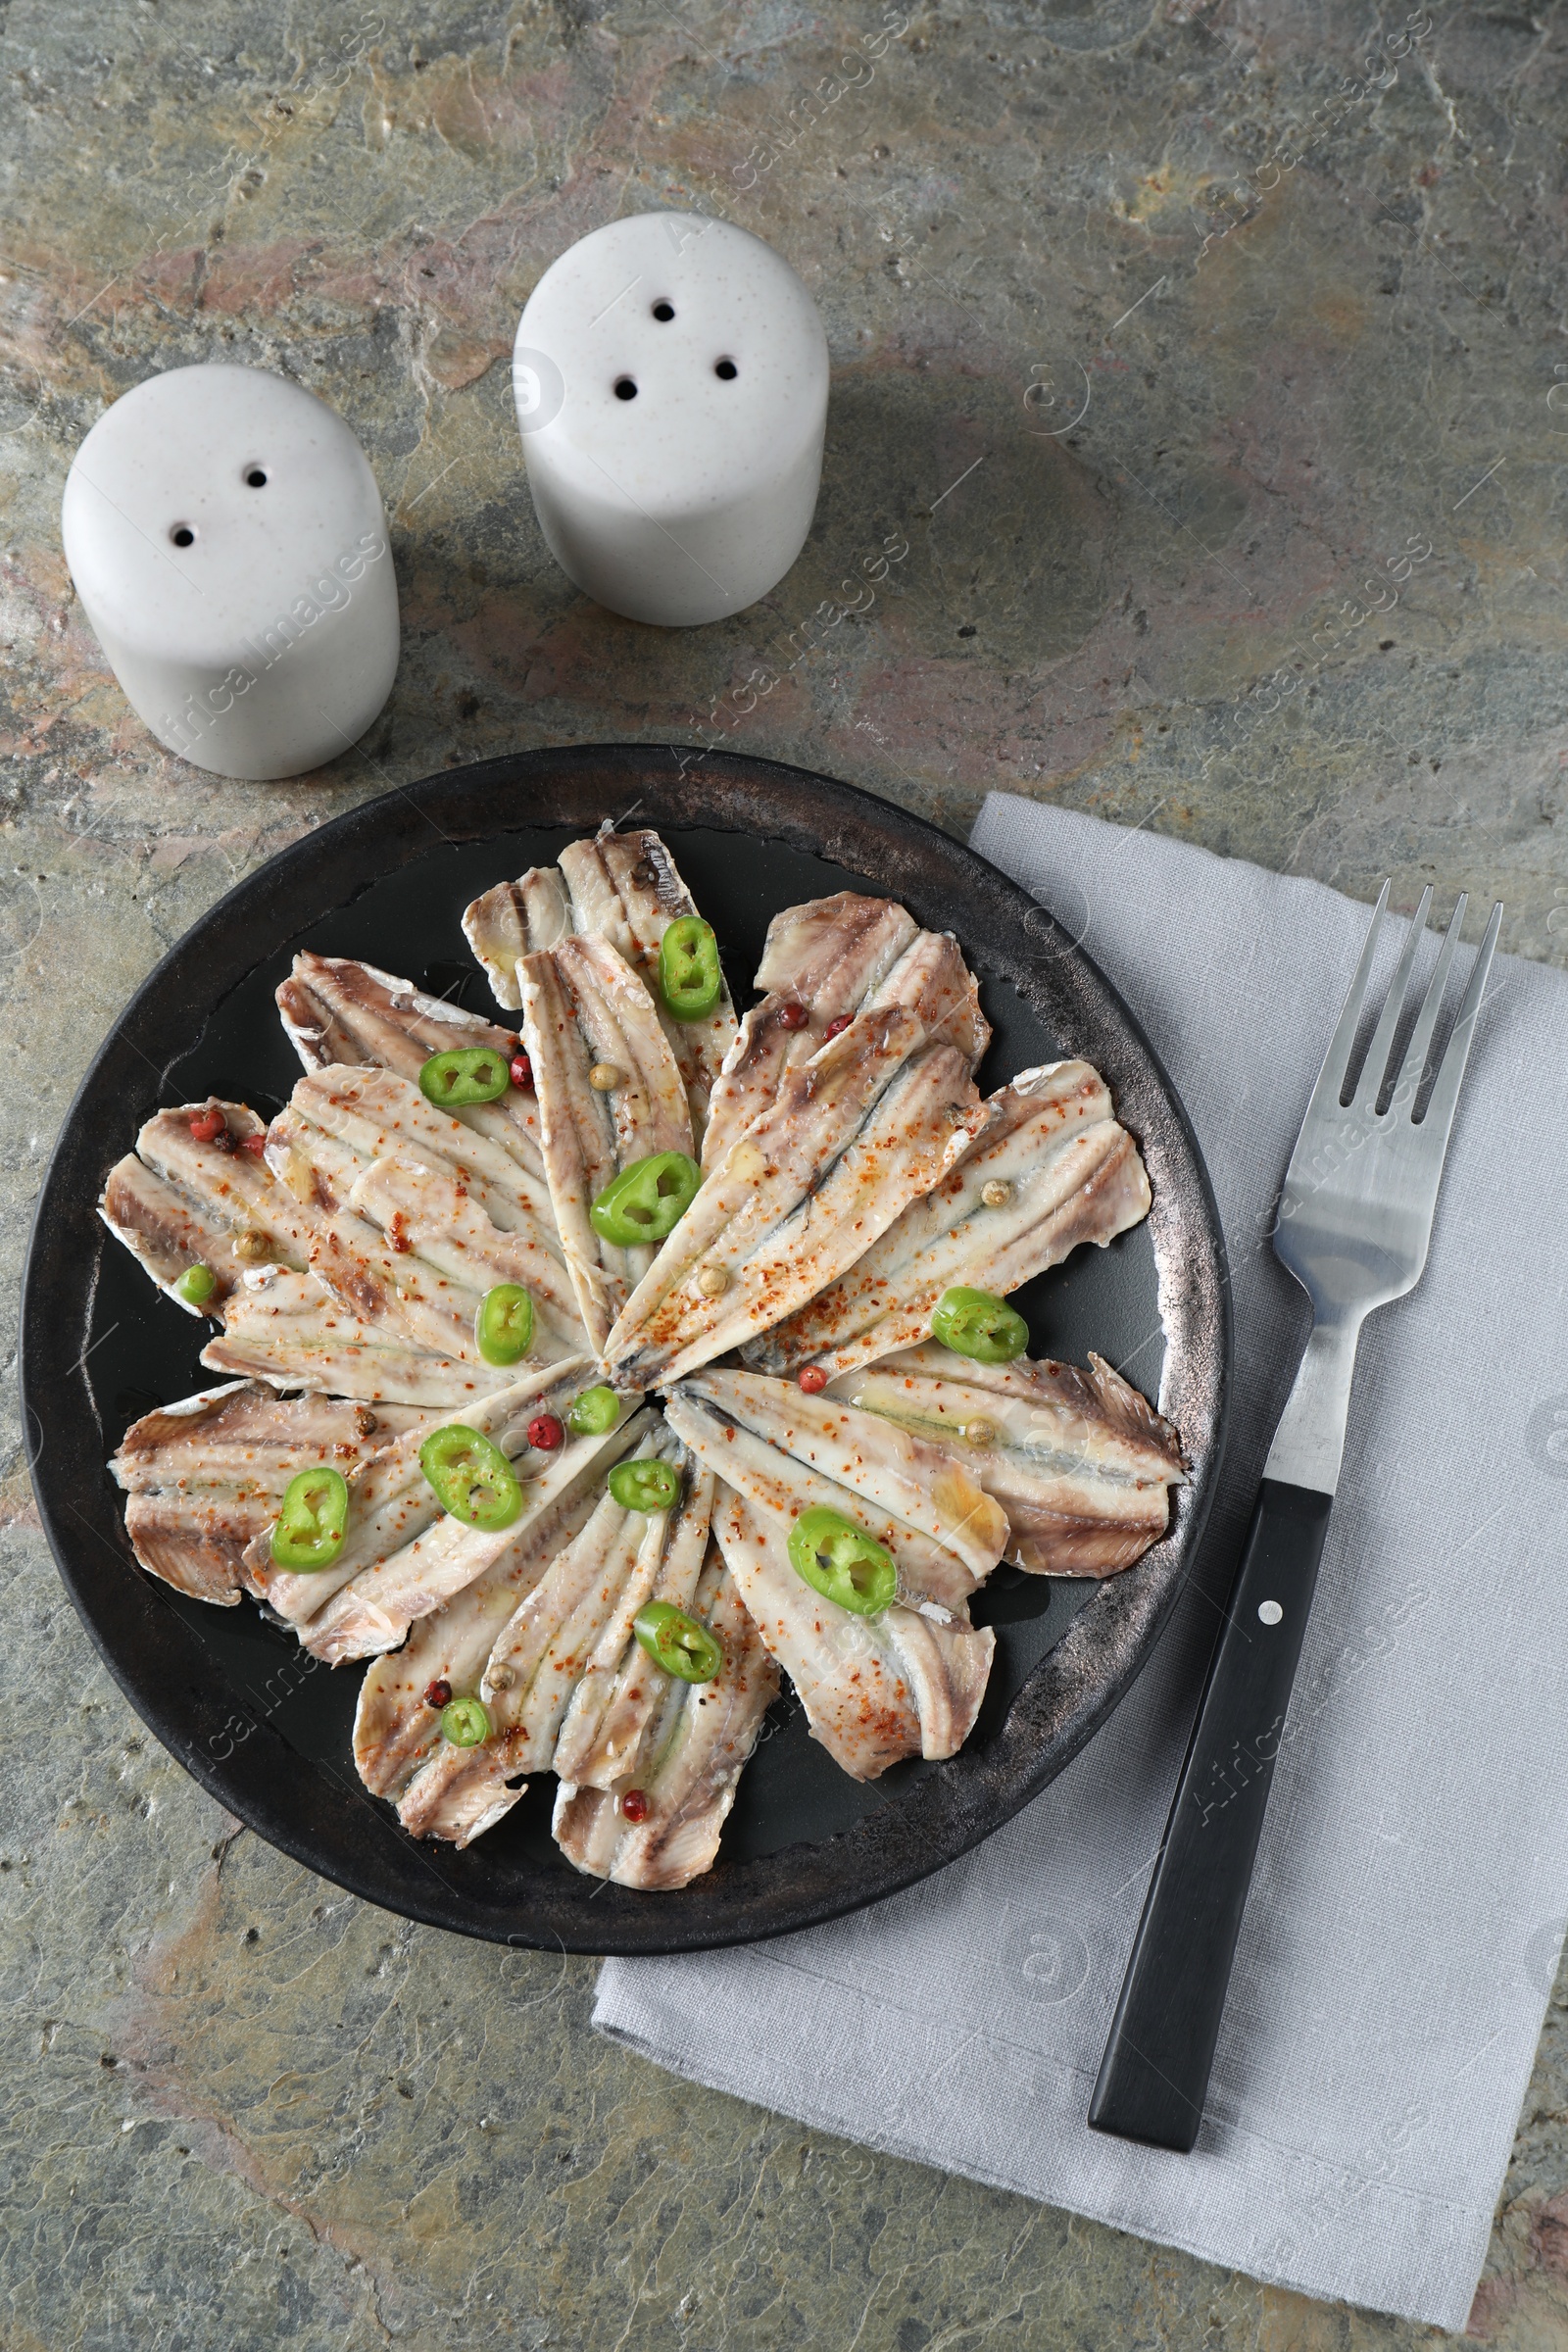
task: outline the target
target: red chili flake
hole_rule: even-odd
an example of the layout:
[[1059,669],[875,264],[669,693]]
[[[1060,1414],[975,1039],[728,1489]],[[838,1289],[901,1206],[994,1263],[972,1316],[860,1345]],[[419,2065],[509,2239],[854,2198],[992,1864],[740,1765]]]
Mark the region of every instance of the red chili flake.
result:
[[523,1091],[532,1091],[534,1082],[530,1059],[525,1053],[517,1052],[511,1060],[510,1067],[511,1083],[516,1088]]
[[529,1446],[541,1450],[555,1450],[563,1445],[564,1433],[561,1420],[553,1414],[545,1413],[530,1420],[527,1432]]
[[266,1142],[266,1131],[246,1135],[241,1141],[240,1148],[244,1152],[261,1159],[265,1152]]
[[824,1038],[830,1040],[841,1034],[851,1026],[853,1016],[847,1012],[836,1017],[828,1023],[824,1032]]
[[780,1005],[777,1016],[779,1024],[787,1030],[798,1031],[807,1025],[808,1017],[807,1006],[793,1001]]
[[189,1122],[189,1130],[194,1140],[203,1143],[213,1143],[220,1133],[226,1133],[226,1126],[222,1112],[215,1107],[194,1115]]
[[450,1702],[452,1695],[452,1689],[449,1681],[443,1678],[432,1681],[427,1687],[424,1693],[425,1704],[434,1709],[442,1709]]
[[802,1391],[808,1394],[817,1394],[824,1390],[828,1383],[828,1375],[825,1369],[818,1365],[808,1365],[801,1368],[797,1376],[798,1384]]
[[621,1801],[621,1809],[624,1818],[635,1826],[646,1820],[651,1809],[649,1798],[645,1792],[634,1788],[625,1792]]

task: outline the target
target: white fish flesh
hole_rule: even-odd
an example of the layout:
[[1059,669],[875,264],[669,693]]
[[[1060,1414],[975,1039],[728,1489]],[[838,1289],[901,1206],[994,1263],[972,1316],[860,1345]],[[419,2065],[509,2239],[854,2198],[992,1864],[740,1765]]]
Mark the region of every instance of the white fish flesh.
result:
[[947,1758],[963,1743],[979,1712],[995,1650],[995,1636],[939,1611],[934,1615],[895,1604],[872,1618],[856,1615],[827,1600],[800,1579],[789,1560],[783,1523],[721,1483],[713,1520],[726,1564],[763,1643],[789,1676],[805,1708],[810,1733],[852,1778],[869,1782],[905,1757]]
[[299,1389],[346,1398],[451,1410],[512,1385],[516,1370],[432,1353],[340,1305],[312,1275],[265,1265],[246,1268],[223,1302],[223,1330],[204,1348],[200,1361],[212,1370],[291,1390]]
[[446,1700],[431,1686],[444,1683],[455,1696],[476,1694],[495,1639],[558,1553],[574,1539],[598,1503],[598,1475],[533,1520],[527,1536],[439,1608],[414,1622],[404,1646],[374,1658],[366,1671],[356,1712],[353,1752],[361,1778],[373,1794],[396,1801],[421,1767],[441,1750],[440,1707]]
[[[514,1464],[524,1494],[521,1514],[504,1529],[482,1530],[447,1514],[421,1468],[417,1439],[401,1440],[351,1481],[348,1537],[332,1567],[302,1575],[274,1567],[265,1540],[254,1543],[244,1557],[250,1587],[294,1627],[303,1644],[330,1663],[376,1654],[400,1642],[409,1626],[471,1583],[514,1543],[522,1544],[537,1521],[586,1481],[591,1484],[624,1439],[623,1430],[593,1438],[568,1437],[559,1448],[532,1448],[527,1432],[537,1414],[564,1415],[586,1367],[579,1366],[563,1379],[555,1366],[463,1410],[463,1424],[488,1438]],[[436,1427],[452,1420],[451,1414],[434,1416]]]
[[515,966],[525,956],[559,946],[574,932],[570,900],[559,867],[532,867],[515,880],[495,885],[467,906],[461,922],[470,949],[485,971],[495,1001],[507,1009],[521,1009]]
[[247,1546],[272,1527],[287,1485],[299,1471],[327,1463],[347,1477],[409,1431],[420,1433],[434,1422],[434,1415],[313,1396],[284,1399],[246,1381],[199,1394],[144,1415],[128,1428],[108,1467],[126,1495],[125,1525],[136,1558],[151,1574],[191,1596],[225,1605],[235,1605],[246,1583],[242,1563]]
[[[540,1454],[530,1449],[525,1439],[527,1405],[516,1423],[494,1438],[514,1461],[525,1492],[522,1512],[509,1527],[498,1530],[477,1529],[443,1513],[435,1523],[357,1574],[298,1629],[303,1646],[331,1664],[381,1653],[401,1642],[410,1626],[531,1542],[535,1526],[589,1490],[634,1439],[623,1428],[608,1436],[571,1439],[563,1447]],[[537,1397],[534,1405],[564,1404],[567,1396],[560,1391]]]
[[931,1041],[951,1043],[976,1068],[991,1032],[980,1010],[976,984],[952,937],[918,930],[906,909],[897,904],[845,893],[775,916],[757,981],[770,992],[746,1015],[713,1091],[703,1148],[704,1168],[716,1167],[738,1136],[773,1099],[785,1072],[809,1059],[823,1043],[828,1026],[864,1010],[902,1004],[918,1015]]
[[[400,1801],[400,1817],[410,1833],[466,1843],[523,1792],[522,1775],[553,1769],[559,1733],[585,1678],[588,1736],[600,1705],[611,1696],[637,1611],[656,1590],[667,1550],[695,1547],[699,1563],[707,1543],[713,1491],[710,1479],[686,1477],[674,1510],[650,1514],[624,1508],[606,1488],[580,1533],[548,1565],[496,1637],[478,1691],[491,1719],[491,1736],[475,1749],[442,1748],[416,1777]],[[630,1458],[662,1460],[689,1470],[686,1453],[657,1417],[650,1418]]]
[[[746,1361],[757,1369],[782,1376],[810,1361],[834,1377],[927,1339],[934,1307],[949,1287],[969,1287],[1004,1296],[1088,1242],[1102,1246],[1146,1216],[1151,1199],[1147,1173],[1133,1138],[1117,1123],[1104,1082],[1086,1062],[1071,1060],[1025,1072],[987,1102],[985,1125],[943,1179],[912,1204],[845,1273],[821,1287],[797,1314],[745,1347]],[[989,1206],[982,1198],[986,1185],[1006,1187],[1001,1203]]]
[[805,1396],[798,1385],[712,1367],[680,1383],[666,1398],[665,1417],[686,1445],[759,1511],[776,1516],[786,1536],[801,1512],[819,1503],[847,1515],[891,1551],[899,1571],[899,1598],[914,1606],[926,1599],[957,1612],[1003,1556],[1008,1532],[1005,1514],[952,1449],[906,1426],[828,1396]]
[[693,1021],[677,1021],[665,1007],[659,986],[660,946],[670,923],[699,911],[661,836],[648,828],[619,834],[608,822],[594,839],[575,842],[562,852],[558,869],[532,868],[514,883],[502,883],[473,903],[464,914],[464,929],[501,1005],[519,1010],[523,1002],[515,967],[528,955],[558,946],[570,934],[598,934],[615,948],[647,987],[687,1091],[693,1132],[700,1145],[712,1090],[737,1030],[727,985],[710,1012]]
[[660,1517],[639,1550],[637,1570],[607,1623],[577,1683],[557,1736],[552,1769],[567,1784],[613,1788],[632,1769],[650,1719],[671,1679],[635,1641],[631,1625],[645,1602],[662,1600],[690,1613],[709,1546],[715,1481],[712,1474],[674,1446],[667,1455],[683,1472],[683,1490],[676,1508]]
[[[485,1148],[460,1121],[430,1109],[415,1086],[388,1073],[327,1070],[302,1079],[267,1134],[266,1161],[294,1202],[309,1237],[308,1263],[319,1283],[346,1310],[431,1354],[478,1363],[475,1318],[484,1293],[499,1282],[523,1284],[535,1306],[531,1357],[544,1361],[581,1350],[585,1338],[548,1206],[536,1209],[520,1182],[502,1191],[476,1171],[466,1147]],[[378,1125],[362,1098],[373,1091]],[[356,1145],[385,1155],[365,1159]],[[509,1220],[505,1230],[495,1222],[491,1208]]]
[[897,1007],[863,1014],[782,1081],[774,1104],[757,1119],[710,1174],[623,1310],[604,1348],[614,1378],[640,1389],[674,1380],[793,1314],[861,1256],[907,1205],[942,1177],[984,1118],[964,1058],[949,1045],[930,1046],[914,1013]]
[[[277,989],[276,998],[284,1028],[308,1071],[338,1063],[382,1066],[416,1084],[425,1061],[437,1053],[478,1046],[490,1047],[510,1057],[516,1049],[516,1035],[418,990],[410,982],[353,958],[325,957],[307,952],[296,956],[291,976]],[[512,1086],[494,1102],[461,1106],[454,1114],[466,1125],[499,1145],[535,1177],[542,1177],[538,1108],[531,1092]]]
[[[245,1104],[210,1099],[158,1112],[139,1131],[135,1150],[110,1171],[99,1205],[101,1219],[173,1301],[192,1314],[217,1316],[248,1268],[265,1261],[302,1269],[308,1262],[309,1234],[295,1204],[261,1157],[243,1148],[246,1140],[264,1137],[267,1124]],[[198,1305],[179,1297],[174,1285],[195,1266],[205,1266],[215,1277],[215,1290]],[[191,1134],[191,1122],[216,1115],[224,1123],[213,1141],[201,1141]]]
[[[542,1148],[556,1222],[583,1324],[595,1348],[601,1348],[614,1319],[656,1255],[651,1247],[621,1248],[600,1239],[590,1220],[590,1205],[619,1172],[638,1161],[669,1152],[693,1157],[693,1135],[681,1078],[646,989],[617,952],[599,936],[585,935],[524,958],[518,966],[524,1035],[540,1107]],[[591,1081],[596,1071],[612,1075],[613,1084],[597,1089]]]
[[[408,1432],[351,1483],[349,1519],[344,1544],[331,1566],[296,1575],[274,1567],[265,1543],[254,1544],[245,1557],[246,1579],[251,1590],[297,1629],[316,1616],[362,1572],[376,1573],[442,1517],[442,1504],[420,1466],[419,1449],[429,1427],[453,1422],[461,1416],[451,1412],[436,1414],[423,1431]],[[526,1432],[529,1421],[542,1411],[558,1411],[557,1396],[570,1397],[574,1381],[592,1377],[586,1362],[536,1371],[497,1392],[463,1404],[461,1423],[481,1433],[513,1459],[528,1454]]]
[[[714,1544],[689,1606],[716,1637],[724,1653],[724,1665],[710,1684],[694,1686],[656,1673],[663,1688],[651,1709],[635,1754],[627,1759],[622,1788],[561,1784],[552,1823],[557,1842],[569,1861],[589,1875],[648,1891],[685,1886],[711,1867],[742,1771],[756,1744],[763,1718],[779,1688],[779,1675]],[[635,1788],[646,1809],[635,1824],[625,1817],[624,1796]]]
[[1005,1558],[1020,1568],[1043,1574],[1103,1577],[1129,1566],[1167,1531],[1170,1488],[1186,1483],[1176,1432],[1112,1367],[1092,1353],[1087,1370],[1050,1360],[994,1365],[975,1364],[933,1343],[842,1376],[828,1393],[871,1414],[883,1416],[925,1441],[951,1448],[967,1473],[1005,1512],[1009,1530]]

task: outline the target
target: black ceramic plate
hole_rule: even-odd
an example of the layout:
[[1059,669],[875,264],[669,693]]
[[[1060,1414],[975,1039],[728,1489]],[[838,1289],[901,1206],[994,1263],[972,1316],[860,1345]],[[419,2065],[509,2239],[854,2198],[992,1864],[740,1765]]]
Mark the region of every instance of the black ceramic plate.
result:
[[[1218,1465],[1230,1347],[1221,1243],[1212,1198],[1186,1117],[1147,1042],[1108,983],[1045,911],[998,870],[922,821],[846,785],[758,760],[683,757],[657,746],[603,746],[528,754],[451,772],[363,806],[287,849],[217,906],[148,977],[98,1054],[69,1114],[41,1193],[25,1280],[23,1393],[42,1519],[67,1587],[117,1681],[152,1730],[214,1796],[258,1833],[332,1881],[395,1912],[491,1939],[604,1954],[686,1950],[768,1936],[842,1914],[920,1879],[997,1829],[1064,1766],[1122,1695],[1157,1640],[1203,1526]],[[361,956],[502,1020],[460,933],[460,911],[483,887],[554,858],[566,840],[632,814],[662,832],[719,942],[743,1006],[769,915],[789,904],[850,886],[901,899],[924,925],[953,930],[977,973],[995,1037],[979,1080],[986,1091],[1028,1065],[1079,1053],[1100,1067],[1148,1160],[1153,1214],[1105,1250],[1086,1250],[1019,1295],[1036,1351],[1082,1361],[1091,1347],[1123,1368],[1178,1424],[1193,1467],[1168,1535],[1132,1569],[1102,1585],[998,1572],[975,1600],[974,1617],[997,1627],[999,1652],[982,1717],[962,1753],[943,1765],[904,1764],[868,1788],[850,1781],[808,1738],[798,1703],[786,1693],[769,1716],[710,1874],[680,1893],[641,1894],[582,1878],[549,1837],[550,1776],[467,1853],[414,1842],[355,1779],[349,1739],[360,1669],[320,1669],[248,1602],[223,1610],[176,1595],[134,1566],[106,1459],[133,1417],[213,1383],[196,1360],[207,1330],[161,1297],[94,1214],[104,1176],[153,1109],[217,1093],[272,1113],[299,1074],[271,995],[300,947]]]

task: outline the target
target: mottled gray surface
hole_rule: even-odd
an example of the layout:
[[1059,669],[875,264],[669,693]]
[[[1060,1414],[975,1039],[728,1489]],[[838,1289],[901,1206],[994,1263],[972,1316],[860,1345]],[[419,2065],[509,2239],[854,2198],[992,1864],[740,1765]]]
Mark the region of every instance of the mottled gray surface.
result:
[[[1386,869],[1406,905],[1423,879],[1509,900],[1506,947],[1560,959],[1568,931],[1561,461],[1568,446],[1560,12],[1435,5],[1420,41],[1340,0],[981,0],[898,14],[772,0],[330,8],[140,0],[99,9],[15,0],[0,10],[0,460],[8,693],[0,860],[0,984],[15,1078],[0,1100],[6,1352],[30,1198],[65,1103],[97,1040],[143,971],[216,895],[302,829],[383,785],[504,748],[595,737],[714,738],[852,777],[960,831],[997,781],[1324,877],[1365,897]],[[1304,2303],[1010,2198],[858,2153],[667,2080],[585,2032],[592,1968],[470,1946],[364,1911],[229,1825],[144,1735],[87,1647],[32,1519],[11,1390],[5,1534],[0,1891],[0,2338],[10,2347],[328,2348],[853,2346],[859,2352],[1162,2344],[1207,2352],[1433,2341],[1432,2332]],[[157,368],[215,356],[279,367],[330,399],[366,440],[393,515],[406,651],[392,707],[352,756],[297,783],[226,785],[162,755],[124,707],[74,603],[58,545],[59,495],[73,447],[108,401]],[[503,358],[519,306],[548,260],[601,220],[659,202],[720,211],[777,243],[820,301],[835,362],[825,490],[808,551],[771,598],[729,623],[680,636],[636,628],[583,603],[547,558],[522,487]],[[1568,2344],[1568,2046],[1553,2003],[1471,2329],[1514,2351]],[[867,604],[877,549],[898,535],[909,549]]]

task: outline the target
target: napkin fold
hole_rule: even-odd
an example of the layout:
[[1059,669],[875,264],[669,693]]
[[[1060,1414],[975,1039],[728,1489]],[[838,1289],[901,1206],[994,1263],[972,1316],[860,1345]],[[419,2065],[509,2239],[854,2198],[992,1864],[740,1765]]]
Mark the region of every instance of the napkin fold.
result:
[[843,1922],[772,1943],[686,1958],[605,1964],[594,2022],[666,2068],[814,2126],[1095,2218],[1262,2279],[1459,2329],[1469,2312],[1568,1914],[1568,1233],[1561,1189],[1568,1145],[1568,983],[1556,969],[1501,957],[1479,1025],[1422,1284],[1365,1325],[1345,1467],[1239,1947],[1201,2138],[1186,2158],[1091,2133],[1085,2116],[1217,1622],[1267,1446],[1305,1334],[1302,1301],[1264,1239],[1279,1184],[1367,925],[1367,908],[1318,885],[1002,794],[990,796],[972,841],[1080,936],[1140,1017],[1190,1110],[1214,1184],[1232,1255],[1237,1338],[1235,1399],[1224,1476],[1199,1575],[1136,1687],[1077,1760],[1010,1825],[937,1878]]

